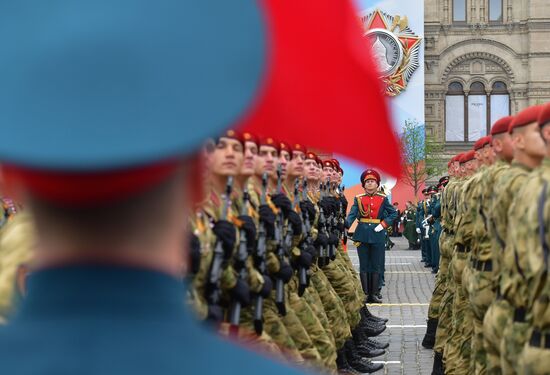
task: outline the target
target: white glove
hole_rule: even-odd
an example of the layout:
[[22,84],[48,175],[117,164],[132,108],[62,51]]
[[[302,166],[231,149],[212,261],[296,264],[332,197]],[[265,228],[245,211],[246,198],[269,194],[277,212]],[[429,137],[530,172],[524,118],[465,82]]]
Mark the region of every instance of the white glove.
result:
[[381,224],[379,224],[375,227],[374,231],[377,232],[381,232],[384,228]]
[[416,228],[416,233],[419,234],[421,233],[421,229],[420,228]]

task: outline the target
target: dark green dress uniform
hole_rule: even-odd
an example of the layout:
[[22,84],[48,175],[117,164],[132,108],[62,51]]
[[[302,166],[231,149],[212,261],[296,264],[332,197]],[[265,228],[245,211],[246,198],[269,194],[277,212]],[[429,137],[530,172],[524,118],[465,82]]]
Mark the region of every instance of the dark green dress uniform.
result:
[[[377,294],[380,284],[380,277],[384,267],[384,257],[386,233],[385,228],[392,225],[393,221],[397,219],[397,212],[384,194],[377,192],[373,194],[362,194],[355,197],[353,205],[348,215],[346,222],[348,228],[357,219],[358,223],[353,236],[353,241],[359,243],[357,249],[360,262],[360,275],[365,288],[368,292],[369,296]],[[378,225],[382,225],[384,229],[378,232],[374,230]]]
[[422,223],[424,219],[428,216],[429,204],[427,199],[426,199],[419,202],[417,208],[417,226],[420,230],[419,234],[421,242],[421,248],[422,260],[427,266],[431,266],[432,261],[431,258],[431,251],[429,238],[425,238],[430,235],[429,233]]
[[430,242],[431,260],[432,270],[435,274],[439,268],[439,260],[440,256],[439,247],[439,238],[442,230],[441,223],[441,204],[440,200],[438,196],[434,196],[430,205],[429,213],[432,217],[430,228]]
[[404,217],[404,229],[403,233],[404,237],[408,240],[409,244],[409,249],[415,249],[417,245],[418,241],[418,235],[416,232],[416,211],[413,209],[406,209]]
[[[13,2],[0,13],[0,41],[4,54],[0,62],[0,92],[1,132],[9,135],[11,141],[0,143],[0,150],[5,172],[17,177],[19,185],[54,207],[102,204],[111,209],[117,201],[158,186],[183,168],[191,168],[187,161],[208,137],[219,135],[248,109],[265,78],[266,40],[263,14],[256,2],[198,1],[112,1],[108,0],[47,2],[32,0],[24,2]],[[140,269],[110,256],[115,249],[102,249],[101,264],[88,261],[90,254],[74,252],[80,263],[59,263],[35,271],[29,276],[27,296],[8,325],[0,329],[0,374],[20,375],[43,374],[257,374],[298,374],[296,370],[282,366],[223,340],[201,328],[185,307],[185,287],[182,281],[167,274],[150,269]],[[185,200],[183,189],[174,201]],[[224,42],[220,43],[218,30],[223,30]],[[82,209],[83,223],[87,211]]]

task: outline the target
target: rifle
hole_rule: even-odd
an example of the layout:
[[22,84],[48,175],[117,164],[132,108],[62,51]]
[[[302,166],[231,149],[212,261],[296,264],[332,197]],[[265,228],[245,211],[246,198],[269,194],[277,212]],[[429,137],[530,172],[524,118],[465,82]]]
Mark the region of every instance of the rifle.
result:
[[[282,235],[283,237],[283,228],[284,222],[283,217],[283,213],[279,212],[276,217],[275,228],[275,239],[277,247],[277,256],[281,267],[285,261],[285,250]],[[280,315],[285,316],[286,312],[284,289],[284,284],[283,279],[277,276],[275,283],[275,303],[278,309]],[[277,192],[280,193],[282,192],[282,168],[279,163],[277,170]]]
[[[308,285],[307,274],[307,269],[301,265],[298,270],[298,277],[299,281],[298,288],[298,296],[302,296],[304,292]],[[299,201],[299,181],[297,178],[294,185],[293,207],[296,211]],[[302,232],[305,236],[304,225],[302,220]],[[301,252],[306,248],[302,246]]]
[[[224,258],[224,253],[221,240],[217,239],[214,251],[208,278],[208,284],[206,290],[206,299],[210,305],[219,305],[221,294],[220,284],[221,274],[223,270]],[[227,181],[225,196],[224,195],[222,210],[220,220],[226,220],[231,200],[230,196],[232,191],[233,183],[233,177],[230,176]]]
[[[328,236],[326,230],[326,220],[323,208],[319,205],[320,213],[318,223],[319,232],[321,232]],[[319,251],[319,256],[318,263],[321,268],[327,264],[328,264],[327,258],[328,256],[328,249],[325,247],[321,247]],[[321,201],[325,196],[324,189],[324,184],[321,183],[320,187]]]
[[[239,246],[236,258],[235,267],[239,278],[243,281],[247,282],[248,278],[248,274],[246,266],[246,262],[248,258],[248,253],[247,246],[248,242],[244,228],[239,230]],[[239,326],[241,313],[241,303],[238,301],[233,301],[230,311],[229,320],[231,327],[235,327]],[[240,214],[243,215],[247,215],[248,211],[248,207],[249,195],[246,186],[243,191],[243,202]]]
[[[258,240],[255,258],[255,266],[262,275],[265,275],[266,271],[266,259],[265,259],[267,250],[266,243],[266,233],[265,224],[260,220],[258,231]],[[256,297],[254,309],[254,322],[255,332],[259,335],[261,335],[263,331],[263,296],[258,294]],[[264,173],[262,177],[262,193],[260,199],[260,204],[265,205],[267,201],[266,194],[267,196],[267,173]]]
[[[301,247],[301,251],[305,251],[311,244],[311,238],[310,234],[311,226],[308,213],[306,209],[305,212],[301,212],[302,216],[302,232],[304,236],[304,239]],[[301,297],[309,285],[309,279],[307,273],[307,269],[301,266],[299,269],[299,278],[298,295]],[[301,200],[306,202],[307,198],[307,181],[308,180],[304,179],[302,189],[303,187],[302,193]],[[295,194],[294,199],[296,202],[298,194],[298,189],[295,185]]]
[[[331,213],[326,223],[325,224],[325,230],[329,233],[334,231],[335,222],[335,218],[333,214]],[[336,250],[334,245],[329,243],[328,248],[328,254],[327,263],[334,259]],[[330,181],[328,177],[325,186],[326,187],[325,196],[329,196],[331,187],[330,186]]]

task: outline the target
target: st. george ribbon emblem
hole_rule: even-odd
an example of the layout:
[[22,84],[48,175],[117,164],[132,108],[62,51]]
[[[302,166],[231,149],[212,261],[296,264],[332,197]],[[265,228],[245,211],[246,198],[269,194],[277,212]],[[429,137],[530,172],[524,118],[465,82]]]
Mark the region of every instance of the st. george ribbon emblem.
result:
[[419,56],[421,41],[421,37],[415,35],[409,27],[407,16],[402,17],[398,15],[391,16],[377,9],[373,12],[367,15],[360,17],[365,31],[365,36],[372,54],[378,65],[381,77],[385,85],[385,93],[389,96],[396,96],[406,89],[408,83],[416,70],[419,66]]

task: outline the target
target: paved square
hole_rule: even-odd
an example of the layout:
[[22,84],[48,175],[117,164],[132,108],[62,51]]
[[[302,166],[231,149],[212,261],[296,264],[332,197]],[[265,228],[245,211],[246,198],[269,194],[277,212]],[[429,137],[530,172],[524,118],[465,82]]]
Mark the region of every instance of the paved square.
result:
[[[390,344],[385,356],[374,359],[385,363],[384,374],[431,374],[433,363],[433,351],[424,349],[421,344],[426,328],[427,312],[434,286],[434,276],[429,268],[425,268],[421,262],[420,250],[407,250],[408,244],[404,237],[391,238],[395,245],[392,250],[385,253],[385,286],[382,290],[383,298],[383,305],[369,305],[369,309],[373,314],[383,317],[389,318],[386,331],[376,338],[382,341],[387,340]],[[348,253],[357,271],[359,266],[357,251],[352,241],[348,241]],[[381,370],[375,374],[382,374]]]

